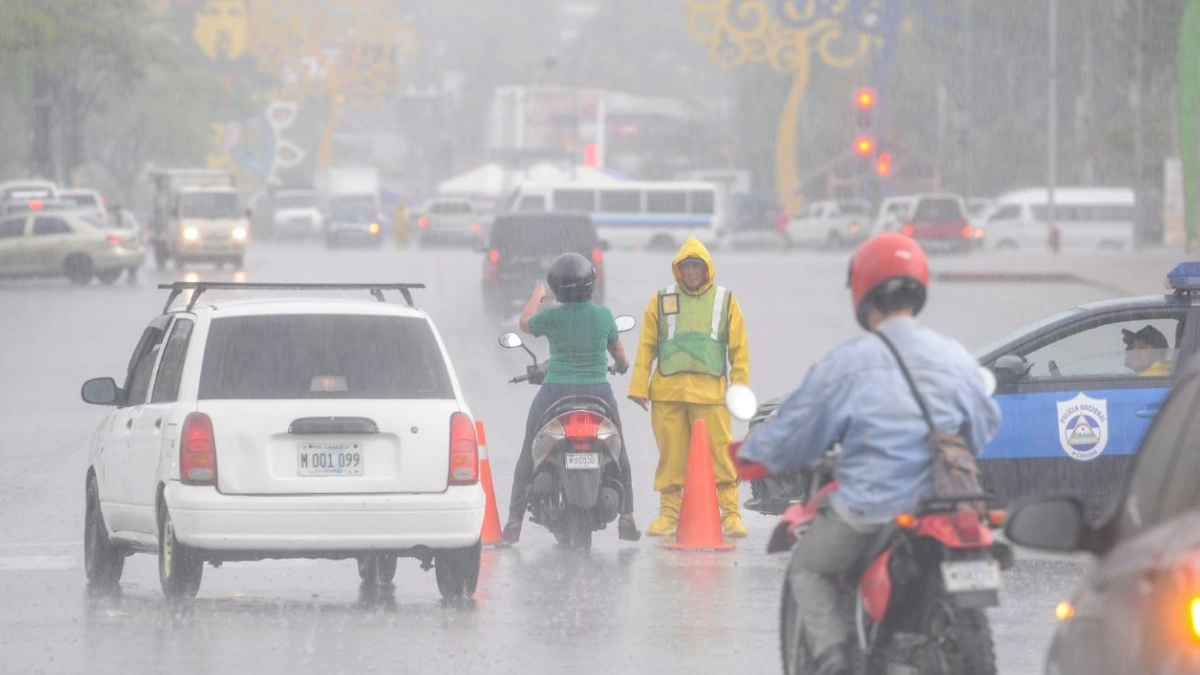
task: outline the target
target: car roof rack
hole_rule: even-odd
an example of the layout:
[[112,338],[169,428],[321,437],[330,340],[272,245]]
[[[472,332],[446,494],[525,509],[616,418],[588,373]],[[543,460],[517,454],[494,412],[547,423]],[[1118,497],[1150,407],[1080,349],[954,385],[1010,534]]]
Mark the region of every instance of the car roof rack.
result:
[[163,313],[169,312],[173,302],[186,290],[193,290],[185,311],[191,311],[202,294],[208,290],[276,290],[299,291],[326,290],[367,290],[380,302],[385,302],[383,291],[388,290],[399,291],[409,307],[415,307],[411,290],[427,288],[424,284],[410,283],[395,283],[389,284],[367,283],[318,284],[296,283],[240,283],[234,282],[178,281],[171,284],[161,284],[156,288],[171,291],[164,306]]

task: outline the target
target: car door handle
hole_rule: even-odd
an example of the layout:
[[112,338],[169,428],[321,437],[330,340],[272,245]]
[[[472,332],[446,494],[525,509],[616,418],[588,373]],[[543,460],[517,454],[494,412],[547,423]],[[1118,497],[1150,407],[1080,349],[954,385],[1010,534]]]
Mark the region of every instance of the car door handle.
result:
[[1141,418],[1154,418],[1158,413],[1161,406],[1157,404],[1142,407],[1135,412],[1135,416]]
[[162,418],[160,418],[155,421],[155,425],[154,425],[156,430],[161,430],[162,426]]
[[134,419],[130,418],[125,425],[127,429],[132,429],[133,424],[133,420]]

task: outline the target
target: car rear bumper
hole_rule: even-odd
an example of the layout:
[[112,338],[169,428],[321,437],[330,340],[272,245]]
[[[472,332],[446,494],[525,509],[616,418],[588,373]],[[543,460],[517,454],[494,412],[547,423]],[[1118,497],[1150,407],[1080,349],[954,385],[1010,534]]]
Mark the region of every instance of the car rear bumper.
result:
[[183,543],[201,549],[224,551],[296,552],[323,551],[401,550],[424,546],[433,549],[466,547],[479,540],[484,515],[485,497],[481,485],[450,487],[444,493],[418,494],[306,495],[258,496],[221,494],[213,487],[187,486],[173,480],[166,487],[164,495],[178,537]]

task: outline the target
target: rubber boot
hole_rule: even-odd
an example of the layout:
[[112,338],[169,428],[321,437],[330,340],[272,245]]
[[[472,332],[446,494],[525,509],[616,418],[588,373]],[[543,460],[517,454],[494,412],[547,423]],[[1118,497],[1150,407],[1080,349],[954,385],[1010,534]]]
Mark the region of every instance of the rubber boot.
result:
[[649,536],[663,537],[674,535],[676,531],[682,502],[682,496],[680,488],[669,488],[660,493],[660,507],[659,516],[651,522],[646,531]]
[[739,496],[739,484],[735,483],[723,483],[718,485],[718,502],[722,516],[722,526],[724,536],[730,538],[744,538],[749,534],[740,517]]

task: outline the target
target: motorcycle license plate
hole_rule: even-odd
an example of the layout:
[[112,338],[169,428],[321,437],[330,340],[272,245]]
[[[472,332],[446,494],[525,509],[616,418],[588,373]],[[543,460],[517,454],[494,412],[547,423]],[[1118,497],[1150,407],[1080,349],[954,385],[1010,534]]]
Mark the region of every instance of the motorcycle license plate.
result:
[[999,564],[994,560],[976,560],[972,561],[945,561],[941,563],[941,567],[945,590],[950,593],[996,590],[1000,588],[1000,571]]
[[600,457],[599,453],[591,452],[575,453],[567,453],[565,456],[565,465],[567,470],[599,469],[600,465]]

